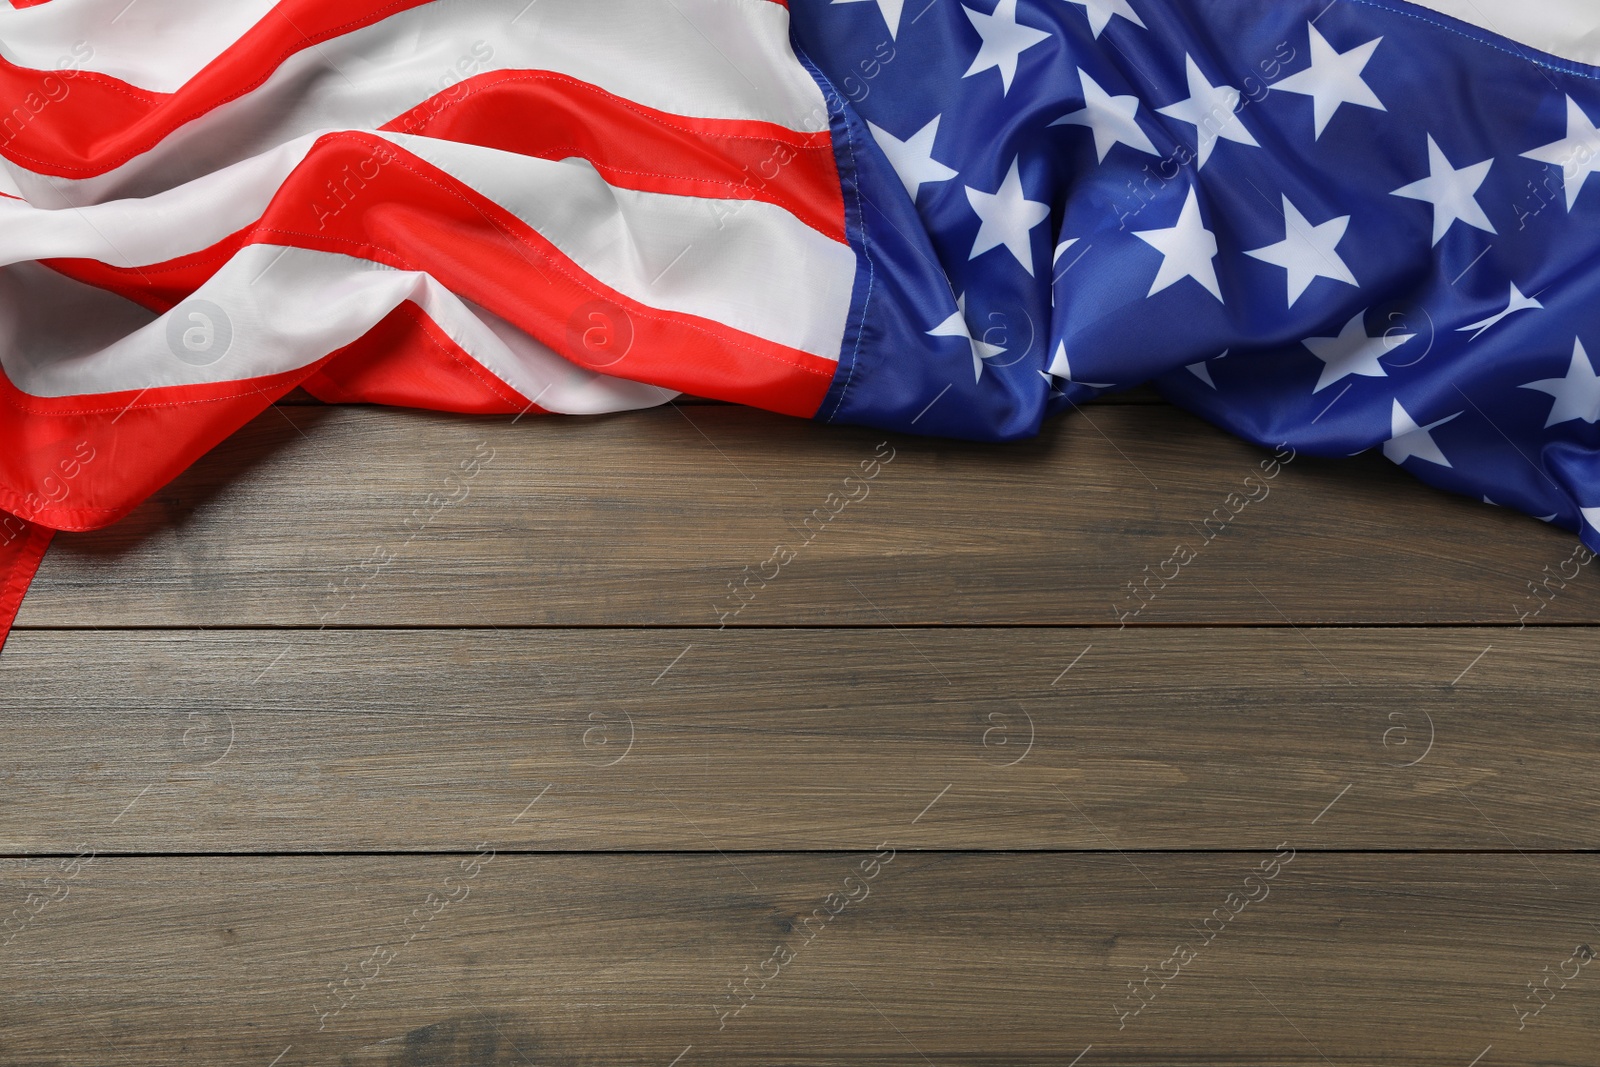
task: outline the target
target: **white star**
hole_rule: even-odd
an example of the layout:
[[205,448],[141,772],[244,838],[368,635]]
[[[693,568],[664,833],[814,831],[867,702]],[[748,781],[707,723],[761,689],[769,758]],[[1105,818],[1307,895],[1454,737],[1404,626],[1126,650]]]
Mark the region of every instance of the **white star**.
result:
[[1600,507],[1592,508],[1580,508],[1581,513],[1590,526],[1600,530]]
[[1084,7],[1092,32],[1093,37],[1097,39],[1114,16],[1120,16],[1142,28],[1147,28],[1138,15],[1129,4],[1128,0],[1066,0]]
[[1347,103],[1385,111],[1385,106],[1360,76],[1382,38],[1377,38],[1343,53],[1335,51],[1313,25],[1308,24],[1311,58],[1311,66],[1273,84],[1270,88],[1309,96],[1313,98],[1315,138],[1319,138],[1340,107]]
[[1056,273],[1056,268],[1066,253],[1079,242],[1080,238],[1068,238],[1063,240],[1057,245],[1052,258],[1052,271],[1055,275],[1052,279],[1051,300],[1052,307],[1056,306],[1057,297],[1056,286],[1061,280],[1088,252],[1088,247],[1077,256],[1062,270]]
[[1048,204],[1026,200],[1021,181],[1018,158],[1014,160],[997,193],[986,193],[969,186],[966,191],[969,202],[982,221],[972,249],[969,260],[1003,244],[1030,275],[1034,273],[1030,231],[1048,218],[1050,211]]
[[1600,375],[1596,375],[1582,343],[1577,340],[1569,367],[1564,378],[1547,379],[1519,386],[1545,393],[1556,399],[1545,426],[1545,428],[1576,419],[1592,424],[1600,420]]
[[1375,336],[1368,335],[1365,324],[1366,311],[1362,311],[1354,316],[1343,328],[1337,337],[1308,337],[1301,343],[1325,364],[1314,390],[1314,394],[1350,375],[1377,377],[1387,376],[1380,359],[1390,350],[1412,340],[1415,335],[1386,333]]
[[1285,268],[1287,272],[1288,302],[1291,307],[1317,277],[1324,277],[1354,285],[1360,285],[1335,249],[1347,230],[1350,216],[1342,216],[1313,227],[1285,195],[1283,201],[1286,235],[1284,240],[1275,244],[1246,252],[1248,256]]
[[1176,224],[1169,228],[1135,232],[1134,235],[1160,252],[1164,258],[1147,296],[1152,296],[1185,278],[1193,278],[1219,300],[1223,301],[1213,261],[1219,249],[1215,237],[1205,226],[1201,218],[1195,189],[1191,187]]
[[1159,113],[1196,126],[1199,166],[1203,168],[1220,138],[1252,146],[1260,146],[1240,119],[1237,109],[1241,95],[1238,89],[1227,86],[1212,86],[1191,57],[1186,55],[1186,68],[1189,98],[1159,109]]
[[1455,169],[1430,134],[1427,139],[1430,171],[1430,176],[1393,191],[1393,195],[1431,203],[1433,207],[1433,244],[1437,245],[1454,222],[1458,220],[1491,234],[1498,233],[1474,195],[1484,182],[1493,163],[1493,158],[1462,169]]
[[1139,106],[1138,97],[1131,95],[1111,96],[1080,68],[1079,73],[1085,99],[1085,108],[1052,121],[1051,126],[1076,125],[1089,127],[1092,131],[1099,161],[1103,162],[1113,146],[1120,143],[1145,153],[1155,155],[1159,154],[1148,136],[1139,125],[1135,117]]
[[904,184],[911,199],[915,203],[921,184],[946,181],[957,176],[957,171],[935,160],[932,155],[935,140],[942,116],[938,116],[906,140],[902,141],[873,123],[868,123],[871,134]]
[[1384,455],[1392,462],[1398,465],[1413,457],[1448,467],[1452,466],[1432,438],[1431,431],[1460,416],[1460,412],[1424,426],[1418,426],[1396,398],[1393,404],[1391,419],[1391,439],[1383,445]]
[[1600,173],[1600,131],[1573,99],[1567,96],[1567,134],[1565,138],[1525,153],[1522,157],[1561,167],[1563,172],[1566,203],[1569,214],[1586,180],[1591,174]]
[[978,339],[972,335],[966,320],[965,297],[964,293],[957,299],[957,311],[926,333],[930,337],[958,337],[968,341],[971,349],[976,380],[981,380],[984,360],[995,358],[1007,351],[1006,347],[991,344]]
[[[904,4],[904,0],[875,0],[886,23],[892,40],[896,38]],[[833,4],[865,2],[865,0],[832,0]]]
[[1004,92],[1008,93],[1016,73],[1020,53],[1048,39],[1050,35],[1046,32],[1017,22],[1016,14],[1017,0],[997,0],[993,13],[986,15],[963,5],[963,9],[982,39],[980,50],[964,77],[970,77],[992,68],[997,68],[1001,74]]
[[1457,332],[1476,331],[1469,340],[1469,344],[1484,332],[1512,314],[1520,311],[1534,309],[1543,309],[1543,305],[1538,300],[1523,296],[1514,282],[1510,287],[1510,295],[1506,309],[1496,314],[1457,329]]
[[1070,384],[1078,384],[1088,388],[1101,389],[1110,388],[1112,383],[1100,383],[1074,382],[1069,359],[1063,342],[1059,342],[1058,347],[1047,370],[1040,372],[1042,377],[1051,382],[1058,378]]
[[[1209,370],[1209,360],[1186,365],[1185,368],[1213,389],[1217,388]],[[1226,357],[1230,350],[1225,350],[1214,359],[1220,359]]]

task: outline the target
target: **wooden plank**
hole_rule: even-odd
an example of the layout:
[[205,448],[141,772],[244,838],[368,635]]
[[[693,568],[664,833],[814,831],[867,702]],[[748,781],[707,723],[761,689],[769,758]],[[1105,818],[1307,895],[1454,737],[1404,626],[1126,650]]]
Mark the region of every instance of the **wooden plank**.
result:
[[[860,853],[795,856],[491,856],[471,874],[460,857],[96,859],[69,879],[54,861],[0,871],[0,894],[19,905],[30,888],[50,901],[0,952],[0,1057],[6,1064],[110,1065],[184,1061],[219,1065],[758,1064],[1072,1064],[1241,1064],[1465,1067],[1469,1064],[1593,1065],[1600,969],[1583,963],[1600,943],[1595,856],[1347,856],[1296,850],[1286,865],[1259,854],[1118,857],[1114,855],[975,856],[898,851],[887,865]],[[1526,986],[1557,973],[1538,1016]],[[747,996],[721,999],[748,975]]]
[[[126,852],[465,849],[493,828],[503,846],[533,849],[830,849],[870,847],[940,796],[905,843],[927,849],[1272,848],[1291,822],[1316,816],[1321,848],[1600,848],[1600,793],[1592,775],[1600,673],[1593,630],[1332,630],[1131,628],[1118,634],[1060,630],[396,631],[19,633],[0,661],[0,853],[66,851],[92,832],[102,847]],[[507,821],[537,798],[536,817]]]
[[[23,627],[188,626],[823,625],[1213,623],[1437,623],[1600,622],[1600,584],[1577,573],[1573,537],[1502,510],[1424,489],[1380,459],[1293,462],[1259,490],[1245,483],[1268,455],[1171,408],[1119,406],[1051,422],[1040,439],[997,447],[914,439],[814,425],[733,407],[676,408],[595,419],[477,420],[373,409],[273,408],[123,522],[101,533],[59,538],[21,615]],[[1231,521],[1208,542],[1203,522],[1216,513]],[[1233,517],[1230,510],[1244,493],[1268,494]],[[1197,554],[1186,566],[1174,561],[1178,544]],[[866,463],[876,479],[846,483]],[[460,466],[477,464],[477,476],[463,483]],[[1548,600],[1531,590],[1548,578]]]

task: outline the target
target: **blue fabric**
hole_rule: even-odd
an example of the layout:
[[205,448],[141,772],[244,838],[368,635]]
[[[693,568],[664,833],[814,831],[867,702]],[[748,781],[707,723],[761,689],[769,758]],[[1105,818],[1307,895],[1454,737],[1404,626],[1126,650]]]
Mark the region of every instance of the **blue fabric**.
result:
[[[1036,434],[1043,420],[1103,391],[1154,381],[1172,401],[1253,442],[1335,457],[1380,447],[1423,481],[1578,529],[1599,550],[1600,532],[1581,510],[1600,505],[1600,405],[1588,403],[1585,381],[1600,361],[1600,180],[1583,180],[1568,208],[1562,166],[1523,156],[1568,137],[1568,97],[1589,120],[1600,120],[1600,70],[1546,56],[1399,0],[1128,0],[1141,25],[1115,14],[1095,33],[1089,6],[1065,0],[908,0],[892,35],[886,3],[790,0],[796,44],[835,98],[834,131],[862,276],[842,367],[818,419],[968,439],[1005,440]],[[1314,41],[1346,55],[1378,39],[1359,77],[1384,109],[1346,100],[1318,133],[1313,96],[1280,86],[1312,65]],[[1140,233],[1174,228],[1192,191],[1204,228],[1214,236],[1217,297],[1192,273],[1152,292],[1168,258]],[[1004,244],[972,255],[982,222],[973,199],[1002,190],[1014,162],[1026,200],[1049,208],[1025,233],[1032,274]],[[1199,165],[1199,125],[1157,111],[1190,98],[1189,60],[1211,85],[1237,89],[1237,106],[1216,118],[1255,143],[1219,138]],[[1154,153],[1116,141],[1101,161],[1091,127],[1057,120],[1084,110],[1091,91],[1080,70],[1109,97],[1137,98],[1136,123]],[[1311,228],[1349,219],[1299,295],[1271,250],[1288,236],[1285,199]],[[939,117],[931,158],[955,175],[922,183],[914,204],[868,123],[904,142]],[[1016,22],[1047,35],[1020,51],[1009,90],[1001,64],[967,74],[984,43],[974,23],[1014,5]],[[1430,138],[1471,195],[1435,245],[1435,204],[1397,192],[1431,177]],[[1359,371],[1328,364],[1303,341],[1356,336],[1372,337]],[[1513,286],[1541,306],[1511,312],[1480,331],[1461,329],[1507,311]],[[970,334],[987,348],[944,328],[962,295]],[[1493,160],[1473,191],[1475,166]]]

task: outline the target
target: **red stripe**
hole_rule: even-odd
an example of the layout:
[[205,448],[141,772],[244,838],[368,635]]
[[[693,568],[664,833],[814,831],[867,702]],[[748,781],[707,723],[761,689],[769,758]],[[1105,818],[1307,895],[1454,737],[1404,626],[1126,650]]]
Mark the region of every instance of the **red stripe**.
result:
[[[684,118],[649,109],[567,76],[541,72],[503,72],[474,78],[465,93],[447,89],[383,128],[549,159],[587,157],[608,182],[619,187],[675,195],[756,200],[780,206],[828,237],[846,243],[842,190],[828,132],[807,135],[765,122]],[[139,268],[116,268],[88,259],[57,259],[44,261],[65,275],[117,292],[156,311],[167,311],[198,288],[263,227],[295,226],[330,201],[321,183],[350,179],[317,157],[324,140],[309,152],[258,223],[195,253]],[[290,203],[306,207],[297,217]]]
[[[358,256],[405,270],[426,270],[447,287],[517,325],[575,363],[670,389],[805,417],[814,416],[831,382],[837,364],[700,318],[651,308],[602,285],[515,216],[453,178],[372,135],[341,133],[322,138],[284,187],[263,223],[217,247],[218,263],[246,241],[275,243]],[[24,395],[0,375],[0,467],[0,508],[59,529],[95,529],[120,517],[284,393],[321,372],[319,387],[421,398],[427,386],[399,384],[408,365],[415,370],[438,356],[416,355],[428,326],[391,321],[417,314],[402,306],[367,336],[317,364],[254,380],[55,398]],[[371,160],[379,150],[393,154],[365,191],[318,232],[311,206],[330,175]],[[141,269],[157,282],[146,286],[138,271],[118,271],[96,264],[97,280],[157,307],[182,297],[163,264]],[[398,334],[405,344],[392,371],[377,369]],[[185,283],[214,271],[217,262],[187,264]],[[96,453],[94,461],[82,463],[79,445]]]
[[0,649],[3,649],[20,605],[55,531],[0,512]]
[[[284,222],[283,200],[278,198],[258,222],[194,253],[153,264],[125,268],[108,265],[98,260],[78,258],[45,259],[38,262],[70,278],[113,292],[158,313],[165,313],[197,290],[246,244],[256,243],[263,228]],[[292,174],[282,188],[287,190],[296,177]],[[311,162],[316,148],[306,158]]]
[[[411,405],[472,413],[540,413],[518,394],[479,367],[446,380],[440,365],[466,357],[416,305],[405,302],[357,341],[304,368],[254,379],[83,396],[40,398],[21,393],[0,373],[0,438],[9,444],[0,455],[0,507],[15,515],[59,530],[97,529],[118,519],[291,389],[303,385],[350,392],[340,400],[409,403],[411,398],[436,401]],[[0,511],[0,565],[10,531]],[[461,406],[447,409],[441,401],[457,398]],[[402,383],[408,374],[416,381],[410,389]]]
[[0,455],[0,509],[59,530],[97,529],[116,520],[317,369],[315,364],[295,371],[251,380],[60,398],[38,398],[22,393],[0,374],[0,439],[8,443]]
[[363,338],[364,344],[345,352],[301,384],[318,399],[331,403],[364,403],[481,415],[539,413],[543,411],[486,369],[457,344],[417,305],[406,301]]
[[[497,313],[575,362],[679,391],[810,417],[821,403],[837,363],[733,329],[709,319],[651,308],[619,293],[582,271],[558,248],[511,213],[443,171],[373,135],[345,131],[320,138],[280,188],[260,222],[201,252],[140,268],[116,268],[91,260],[54,260],[48,264],[73,277],[119,293],[156,310],[165,311],[193,292],[246,243],[289,245],[362,257],[404,270],[426,271],[451,290]],[[590,327],[579,313],[597,310],[629,328],[633,343],[614,367],[609,353],[592,353],[582,346]],[[344,209],[330,213],[327,183],[354,173],[362,178]]]
[[288,57],[322,42],[343,35],[432,0],[284,0],[174,94],[153,93],[102,73],[81,71],[46,71],[20,67],[0,59],[0,99],[10,107],[0,117],[0,155],[33,171],[59,177],[82,178],[104,173],[151,149],[184,124],[260,86]]
[[566,75],[542,71],[502,71],[476,76],[436,95],[380,128],[387,131],[421,135],[549,159],[584,157],[614,186],[676,195],[761,201],[778,205],[831,238],[846,243],[843,196],[829,132],[805,134],[768,122],[690,118],[652,109]]

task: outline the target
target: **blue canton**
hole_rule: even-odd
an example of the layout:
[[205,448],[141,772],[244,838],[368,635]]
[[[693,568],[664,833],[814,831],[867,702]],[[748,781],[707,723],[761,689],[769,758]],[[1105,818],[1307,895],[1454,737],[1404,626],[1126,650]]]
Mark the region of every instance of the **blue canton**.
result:
[[1154,381],[1170,400],[1255,443],[1344,456],[1375,448],[1426,482],[1579,531],[1600,551],[1600,188],[1600,70],[1545,55],[1398,0],[790,0],[797,47],[831,92],[852,237],[865,263],[856,306],[858,333],[820,418],[977,439],[1014,439],[1100,392]]

